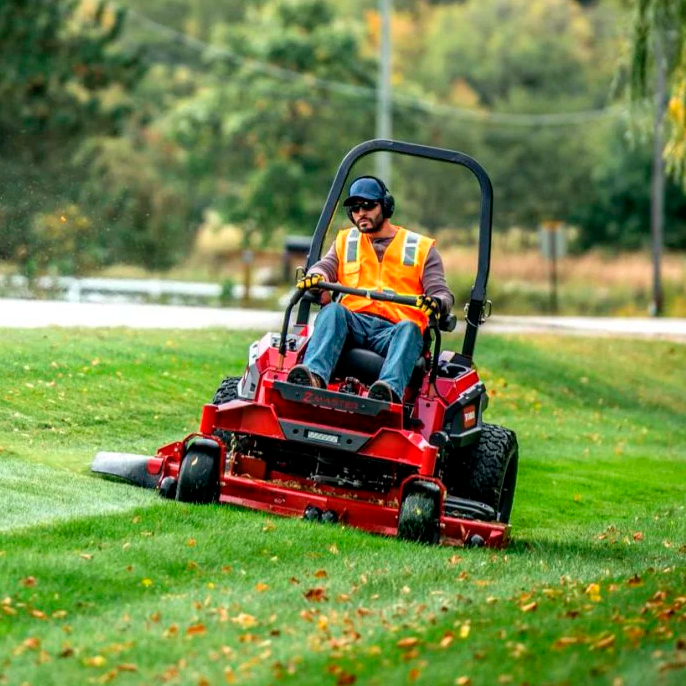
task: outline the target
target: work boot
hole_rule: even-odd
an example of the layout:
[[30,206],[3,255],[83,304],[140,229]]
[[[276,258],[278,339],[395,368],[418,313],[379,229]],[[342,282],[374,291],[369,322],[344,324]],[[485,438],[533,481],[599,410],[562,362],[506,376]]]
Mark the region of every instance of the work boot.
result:
[[374,400],[391,403],[392,402],[399,403],[400,399],[387,382],[378,380],[369,387],[368,398]]
[[310,371],[310,370],[305,364],[297,364],[289,372],[286,381],[293,384],[303,386],[311,386],[317,388],[323,388],[327,387],[322,378]]

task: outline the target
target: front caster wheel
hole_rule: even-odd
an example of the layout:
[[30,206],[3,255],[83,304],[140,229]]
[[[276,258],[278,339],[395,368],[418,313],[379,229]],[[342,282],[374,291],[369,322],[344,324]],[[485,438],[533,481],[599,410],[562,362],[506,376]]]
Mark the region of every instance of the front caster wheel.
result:
[[215,442],[207,440],[199,440],[191,445],[183,460],[179,473],[175,496],[177,501],[204,504],[216,502],[219,488],[219,447]]
[[437,544],[439,539],[439,513],[437,504],[435,499],[424,493],[414,493],[407,496],[402,504],[399,516],[398,529],[398,538],[424,544]]

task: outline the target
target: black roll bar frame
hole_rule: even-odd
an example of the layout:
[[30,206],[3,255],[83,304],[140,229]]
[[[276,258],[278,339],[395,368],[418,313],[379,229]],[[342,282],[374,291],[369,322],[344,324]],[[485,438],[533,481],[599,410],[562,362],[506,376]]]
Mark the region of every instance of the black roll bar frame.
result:
[[[462,351],[462,355],[470,360],[473,356],[478,328],[481,322],[484,305],[486,301],[486,290],[490,268],[493,202],[493,193],[491,181],[484,168],[470,156],[457,151],[412,143],[385,139],[374,139],[362,143],[350,150],[341,162],[333,181],[315,229],[307,259],[306,271],[320,259],[323,243],[338,205],[340,197],[352,166],[360,159],[374,152],[387,152],[435,160],[466,167],[473,173],[479,184],[481,195],[480,202],[477,273],[466,310],[466,328]],[[301,299],[298,311],[296,325],[301,327],[307,324],[312,301],[308,299]]]

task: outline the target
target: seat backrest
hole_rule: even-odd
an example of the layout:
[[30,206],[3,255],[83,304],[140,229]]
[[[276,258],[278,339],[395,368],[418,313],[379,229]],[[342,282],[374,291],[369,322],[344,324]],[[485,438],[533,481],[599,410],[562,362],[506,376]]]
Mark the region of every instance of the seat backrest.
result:
[[[362,348],[346,348],[342,352],[332,378],[354,377],[366,385],[378,380],[385,358],[370,350]],[[422,381],[425,371],[425,357],[421,354],[417,360],[409,383],[410,387],[418,386]]]

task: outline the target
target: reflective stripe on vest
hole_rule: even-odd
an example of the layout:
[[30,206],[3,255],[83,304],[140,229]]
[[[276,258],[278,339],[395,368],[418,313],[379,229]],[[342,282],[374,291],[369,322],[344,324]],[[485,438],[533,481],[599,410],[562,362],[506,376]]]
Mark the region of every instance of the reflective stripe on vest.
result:
[[416,266],[418,257],[418,247],[420,238],[419,234],[407,231],[404,242],[403,249],[403,264],[406,266]]
[[357,228],[353,228],[349,232],[346,239],[345,250],[345,262],[359,262],[359,247],[360,235]]

